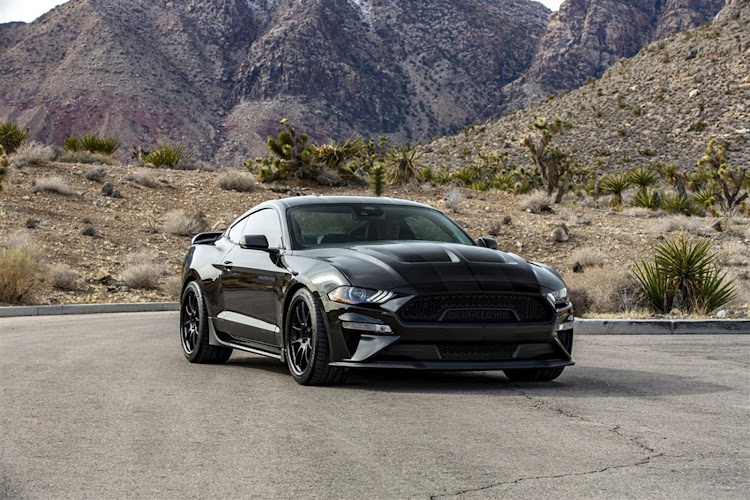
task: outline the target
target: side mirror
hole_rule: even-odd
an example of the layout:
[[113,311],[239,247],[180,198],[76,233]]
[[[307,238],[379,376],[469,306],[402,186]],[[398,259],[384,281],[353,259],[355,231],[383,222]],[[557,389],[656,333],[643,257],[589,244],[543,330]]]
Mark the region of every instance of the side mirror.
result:
[[243,235],[240,243],[240,247],[244,249],[268,249],[269,247],[268,241],[265,235]]
[[499,247],[497,242],[495,239],[488,237],[480,237],[477,241],[478,246],[487,248],[495,250],[498,250]]

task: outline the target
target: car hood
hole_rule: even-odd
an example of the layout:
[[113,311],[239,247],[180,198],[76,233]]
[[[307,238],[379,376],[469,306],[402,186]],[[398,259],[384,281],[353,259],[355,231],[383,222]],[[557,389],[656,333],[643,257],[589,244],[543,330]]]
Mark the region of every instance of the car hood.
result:
[[[532,293],[546,292],[540,285],[539,274],[549,274],[544,268],[529,263],[517,255],[479,247],[455,244],[423,242],[387,243],[318,248],[300,251],[298,256],[325,262],[335,267],[352,285],[374,289],[384,289],[406,294],[453,291],[508,291]],[[546,281],[547,275],[541,281]]]

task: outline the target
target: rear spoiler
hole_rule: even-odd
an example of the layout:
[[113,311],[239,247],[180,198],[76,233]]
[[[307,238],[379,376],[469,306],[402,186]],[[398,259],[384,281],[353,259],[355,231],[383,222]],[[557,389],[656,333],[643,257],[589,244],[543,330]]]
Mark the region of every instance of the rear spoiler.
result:
[[203,245],[212,244],[216,242],[223,234],[223,232],[207,232],[203,233],[200,233],[193,237],[191,244],[194,245]]

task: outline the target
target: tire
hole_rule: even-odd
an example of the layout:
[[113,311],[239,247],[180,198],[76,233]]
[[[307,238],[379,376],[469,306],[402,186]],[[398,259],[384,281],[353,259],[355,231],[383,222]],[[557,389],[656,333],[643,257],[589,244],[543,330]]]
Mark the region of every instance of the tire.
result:
[[320,306],[310,291],[304,288],[297,291],[292,298],[286,311],[284,341],[286,363],[292,377],[301,385],[331,385],[343,383],[348,376],[348,370],[338,367],[329,366],[329,354],[328,333],[323,318]]
[[522,381],[535,382],[550,381],[555,379],[561,375],[565,367],[557,367],[559,368],[541,369],[509,369],[503,370],[507,378],[513,381]]
[[183,353],[188,361],[192,363],[213,364],[225,363],[231,356],[233,349],[221,346],[215,346],[209,345],[209,338],[208,315],[202,291],[197,282],[193,281],[186,286],[181,299],[180,312],[180,337]]

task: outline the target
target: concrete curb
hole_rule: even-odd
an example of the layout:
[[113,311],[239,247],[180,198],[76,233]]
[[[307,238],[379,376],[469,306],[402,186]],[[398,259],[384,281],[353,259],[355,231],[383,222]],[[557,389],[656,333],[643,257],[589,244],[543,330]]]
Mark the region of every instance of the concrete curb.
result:
[[0,307],[0,317],[37,316],[83,314],[139,312],[179,311],[179,302],[155,302],[153,303],[126,303],[104,304],[82,304],[60,305],[27,306],[9,307]]
[[[575,334],[580,335],[657,335],[680,334],[750,334],[750,320],[627,320],[575,319]],[[0,307],[0,318],[5,317],[63,315],[109,313],[179,311],[179,302],[155,302],[151,303],[80,304],[6,307]]]
[[654,335],[677,334],[750,334],[750,320],[612,320],[590,319],[576,319],[574,329],[576,335]]

